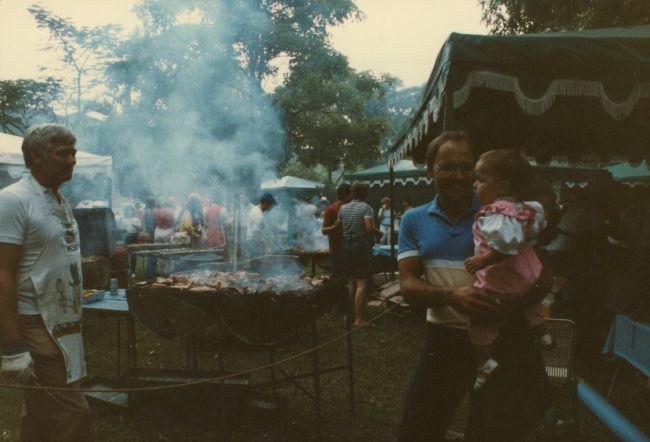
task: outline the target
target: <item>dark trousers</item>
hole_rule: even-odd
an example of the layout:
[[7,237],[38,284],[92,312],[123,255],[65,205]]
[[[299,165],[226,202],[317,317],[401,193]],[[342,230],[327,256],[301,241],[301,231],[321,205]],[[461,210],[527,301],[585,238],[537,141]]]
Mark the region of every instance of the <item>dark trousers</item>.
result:
[[340,254],[341,263],[344,275],[348,277],[354,277],[360,279],[370,277],[370,265],[371,247],[365,237],[355,238],[345,238],[344,236],[342,243]]
[[[85,397],[82,393],[71,391],[55,391],[25,390],[25,402],[21,423],[19,441],[24,442],[46,442],[50,441],[65,442],[92,442],[96,440],[91,418],[91,412]],[[19,325],[22,337],[27,345],[34,361],[34,369],[38,385],[43,386],[66,387],[72,389],[79,388],[79,382],[67,384],[66,367],[63,355],[45,328],[40,316],[25,316],[19,315]]]
[[[520,439],[530,432],[545,414],[551,399],[551,391],[540,355],[534,345],[534,338],[522,317],[506,325],[496,342],[493,354],[501,366],[477,394],[473,392],[466,436],[467,441],[510,441]],[[427,340],[417,368],[406,395],[403,420],[399,430],[398,440],[402,442],[411,441],[441,441],[461,400],[471,387],[476,375],[477,365],[474,348],[469,341],[466,330],[451,329],[430,324],[427,331]]]

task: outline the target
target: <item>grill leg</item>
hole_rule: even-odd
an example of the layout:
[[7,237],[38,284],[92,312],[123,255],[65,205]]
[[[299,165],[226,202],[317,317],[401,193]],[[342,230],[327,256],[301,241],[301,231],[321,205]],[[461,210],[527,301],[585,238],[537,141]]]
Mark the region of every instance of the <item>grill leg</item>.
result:
[[137,354],[135,330],[135,324],[133,316],[129,315],[127,318],[127,339],[128,343],[127,348],[127,364],[129,371],[137,368]]
[[117,354],[117,375],[118,379],[121,374],[121,317],[119,316],[118,315],[116,319],[117,323],[117,334],[116,332],[117,338],[116,346]]
[[222,380],[220,383],[221,388],[220,400],[220,405],[219,418],[222,430],[222,440],[227,441],[231,440],[230,429],[228,426],[228,422],[226,414],[226,405],[227,407],[226,398],[226,386],[225,381]]
[[[313,381],[315,405],[317,418],[317,440],[322,441],[322,427],[321,404],[320,377],[320,357],[319,350],[312,351],[313,359]],[[312,321],[312,344],[315,349],[319,344],[318,334],[316,321]]]
[[272,366],[270,371],[272,390],[273,396],[277,397],[278,396],[277,391],[277,377],[276,368],[274,364],[275,362],[275,350],[276,349],[272,348],[269,351],[269,361]]
[[[227,441],[231,440],[230,429],[228,423],[226,412],[227,401],[226,400],[226,387],[225,380],[220,381],[219,416],[219,421],[222,432],[222,440]],[[219,329],[218,336],[218,348],[217,352],[218,356],[218,367],[220,376],[225,374],[225,339],[224,330],[220,321],[218,324]]]
[[191,349],[191,337],[189,336],[185,338],[185,345],[186,365],[186,369],[189,370],[190,368],[190,363],[191,355],[190,357]]

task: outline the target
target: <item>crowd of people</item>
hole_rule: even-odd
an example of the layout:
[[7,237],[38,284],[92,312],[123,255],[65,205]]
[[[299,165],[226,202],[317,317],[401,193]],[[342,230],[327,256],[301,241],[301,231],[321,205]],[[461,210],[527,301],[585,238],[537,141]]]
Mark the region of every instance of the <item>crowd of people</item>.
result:
[[[528,163],[516,152],[496,150],[482,154],[477,161],[472,140],[465,132],[444,132],[429,144],[426,154],[427,170],[434,183],[432,202],[414,208],[405,200],[398,233],[399,283],[406,302],[426,307],[427,330],[422,353],[405,395],[398,441],[442,440],[463,397],[469,391],[471,402],[465,440],[519,440],[532,430],[550,405],[551,394],[539,348],[553,345],[539,310],[539,301],[550,291],[550,268],[570,273],[571,304],[578,323],[589,337],[594,321],[593,307],[588,318],[583,307],[592,284],[590,266],[621,269],[621,276],[633,276],[631,293],[647,285],[648,272],[644,271],[650,248],[650,205],[644,197],[619,210],[609,210],[604,201],[589,194],[570,203],[561,216],[550,186],[531,182]],[[22,146],[28,173],[20,181],[0,191],[0,332],[2,339],[2,362],[0,372],[10,383],[57,388],[53,390],[26,389],[20,441],[63,440],[67,441],[96,440],[86,397],[76,390],[86,373],[81,327],[81,271],[79,230],[69,205],[58,188],[72,177],[76,154],[74,134],[62,126],[46,125],[28,128]],[[333,275],[348,279],[348,314],[356,327],[366,326],[365,308],[373,243],[384,240],[394,216],[390,200],[383,199],[376,223],[365,184],[340,184],[334,204],[322,198],[299,205],[290,215],[311,221],[311,225],[322,215],[321,233],[329,239]],[[196,247],[228,245],[226,228],[236,217],[225,207],[193,193],[181,208],[172,196],[158,201],[150,197],[125,209],[119,221],[126,243],[137,241],[167,241],[179,234]],[[278,201],[266,192],[252,204],[240,200],[245,243],[255,253],[276,247],[269,216]],[[627,252],[617,263],[600,251],[615,243]],[[648,299],[638,299],[643,311],[647,311]]]
[[186,204],[182,206],[178,204],[176,198],[172,196],[158,198],[148,197],[144,198],[144,204],[138,200],[123,206],[116,214],[117,229],[122,233],[121,239],[124,245],[128,245],[136,243],[186,241],[196,248],[205,247],[218,247],[227,245],[224,225],[229,221],[229,213],[223,205],[211,202],[207,197],[201,198],[197,193],[193,193],[188,196]]
[[232,249],[235,230],[239,228],[240,242],[240,253],[249,257],[262,255],[286,250],[294,246],[309,250],[318,250],[327,248],[326,239],[320,232],[324,210],[330,203],[323,194],[311,197],[287,199],[279,210],[275,209],[280,203],[271,192],[265,192],[251,202],[243,196],[238,201],[214,202],[208,197],[193,193],[189,195],[183,205],[175,196],[147,197],[142,200],[129,201],[116,211],[116,221],[122,243],[126,245],[138,243],[171,243],[188,242],[193,248],[223,247],[227,255]]

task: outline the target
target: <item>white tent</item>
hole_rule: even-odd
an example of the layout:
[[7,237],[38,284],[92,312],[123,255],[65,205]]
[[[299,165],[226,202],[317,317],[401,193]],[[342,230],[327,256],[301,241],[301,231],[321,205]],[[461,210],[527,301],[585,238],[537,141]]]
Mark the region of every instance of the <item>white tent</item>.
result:
[[321,183],[307,180],[291,176],[285,176],[281,178],[262,182],[261,187],[262,190],[306,190],[319,189],[325,186]]
[[[0,172],[6,171],[13,180],[17,180],[26,169],[21,148],[23,138],[5,133],[0,133]],[[77,163],[75,169],[75,174],[82,174],[86,176],[93,177],[100,173],[105,174],[108,178],[112,177],[112,157],[108,156],[102,156],[80,151],[77,152]]]

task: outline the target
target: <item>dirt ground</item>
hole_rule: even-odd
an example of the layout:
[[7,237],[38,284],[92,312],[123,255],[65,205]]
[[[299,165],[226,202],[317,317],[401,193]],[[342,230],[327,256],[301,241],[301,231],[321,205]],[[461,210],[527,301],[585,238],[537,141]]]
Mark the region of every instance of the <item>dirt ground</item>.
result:
[[[298,387],[289,382],[275,388],[231,388],[223,400],[218,388],[183,391],[176,390],[134,395],[127,409],[100,403],[92,402],[99,441],[305,441],[318,439],[318,422],[313,401]],[[394,441],[400,419],[403,396],[419,355],[426,323],[419,316],[386,314],[367,327],[353,332],[355,411],[353,416],[350,407],[347,369],[322,375],[322,441]],[[574,396],[571,391],[558,392],[556,406],[550,414],[546,427],[535,431],[530,440],[607,441],[616,439],[583,407],[578,405],[577,424],[571,411]],[[115,345],[118,322],[115,318],[87,316],[84,320],[84,335],[90,376],[117,378]],[[161,340],[139,327],[137,331],[139,367],[184,369],[186,362],[184,340]],[[269,354],[226,339],[221,345],[227,350],[223,362],[227,371],[234,372],[269,364]],[[632,409],[642,414],[636,420],[646,422],[648,393],[639,394],[633,372],[622,373],[623,382],[612,397],[612,402],[626,412]],[[21,399],[20,392],[0,389],[0,441],[16,441]],[[346,330],[342,313],[333,312],[322,317],[318,322],[320,343],[340,337]],[[322,368],[345,364],[347,357],[346,339],[338,339],[322,349],[319,355]],[[208,336],[198,356],[198,369],[215,371],[219,365],[217,339],[213,340]],[[312,345],[310,332],[306,331],[301,336],[279,347],[274,356],[276,361],[298,354]],[[603,392],[615,365],[603,360],[598,374],[588,373],[594,386]],[[284,371],[295,374],[309,370],[313,363],[312,354],[282,365]],[[272,380],[271,369],[251,374],[250,384],[257,385]],[[454,429],[462,433],[467,406],[466,400],[454,420]],[[313,385],[311,378],[299,380],[303,389],[310,390]],[[383,312],[382,308],[370,307],[368,316],[373,317]],[[125,323],[121,322],[121,338],[125,337]],[[224,402],[228,411],[222,414]]]

